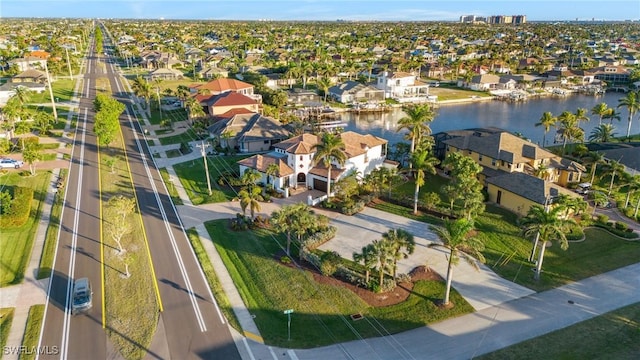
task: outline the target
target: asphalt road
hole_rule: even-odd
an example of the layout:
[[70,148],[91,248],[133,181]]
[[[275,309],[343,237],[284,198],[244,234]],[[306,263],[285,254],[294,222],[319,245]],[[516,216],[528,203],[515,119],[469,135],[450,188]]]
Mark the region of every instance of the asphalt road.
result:
[[[157,169],[154,164],[140,127],[132,117],[132,104],[126,87],[111,60],[101,55],[95,57],[89,55],[81,94],[78,127],[67,184],[67,195],[61,222],[61,230],[40,343],[41,349],[48,349],[49,354],[40,355],[39,359],[111,359],[106,332],[102,327],[102,308],[99,215],[99,194],[96,139],[91,130],[93,122],[92,100],[95,95],[95,78],[108,76],[115,97],[127,105],[127,109],[120,118],[130,167],[148,241],[163,310],[160,314],[160,323],[147,357],[159,359],[241,359],[228,327],[215,302]],[[71,316],[68,303],[73,279],[88,276],[93,286],[93,308],[85,314]],[[106,74],[97,66],[97,62],[105,63]]]
[[[92,131],[94,111],[91,98],[95,97],[96,59],[89,57],[86,63],[84,85],[81,90],[78,122],[69,174],[67,180],[67,194],[61,220],[61,226],[44,321],[40,349],[47,349],[40,359],[74,359],[105,358],[107,338],[102,326],[102,300],[101,285],[99,195],[96,139]],[[71,316],[69,303],[73,279],[88,277],[93,287],[93,308],[85,314]]]

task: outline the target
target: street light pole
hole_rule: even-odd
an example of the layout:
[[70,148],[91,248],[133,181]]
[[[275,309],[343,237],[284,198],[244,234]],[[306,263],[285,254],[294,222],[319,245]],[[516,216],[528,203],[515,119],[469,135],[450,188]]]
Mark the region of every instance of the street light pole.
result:
[[288,316],[288,341],[292,340],[291,339],[291,314],[293,313],[293,309],[287,309],[282,312]]
[[68,51],[67,47],[65,47],[66,56],[67,60],[68,67],[70,79],[73,79],[73,77],[70,63]]
[[204,164],[207,182],[208,190],[208,194],[211,195],[212,193],[208,168],[208,164],[206,156],[206,152],[205,149],[210,146],[208,143],[206,145],[203,140],[200,145],[196,145],[197,147],[201,149],[201,153],[203,157]]
[[49,73],[47,64],[48,60],[45,60],[45,68],[47,79],[49,90],[50,98],[53,110],[54,120],[58,120],[57,112],[52,89],[52,85]]

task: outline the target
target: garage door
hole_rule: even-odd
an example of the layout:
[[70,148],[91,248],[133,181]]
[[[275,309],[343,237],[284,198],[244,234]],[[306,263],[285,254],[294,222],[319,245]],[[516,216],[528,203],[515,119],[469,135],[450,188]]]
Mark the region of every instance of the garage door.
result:
[[316,178],[313,182],[313,188],[317,190],[324,191],[326,192],[327,190],[327,182]]

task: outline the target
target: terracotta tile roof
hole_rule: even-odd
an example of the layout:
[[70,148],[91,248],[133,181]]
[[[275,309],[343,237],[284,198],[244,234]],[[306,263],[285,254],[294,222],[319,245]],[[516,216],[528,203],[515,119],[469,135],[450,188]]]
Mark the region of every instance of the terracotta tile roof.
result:
[[345,151],[349,158],[350,158],[366,153],[368,149],[377,146],[387,143],[387,140],[369,134],[363,135],[352,131],[348,131],[339,134],[342,140],[345,145]]
[[243,114],[254,113],[254,112],[248,109],[244,108],[233,108],[224,113],[214,116],[215,119],[227,119],[232,117],[236,115]]
[[30,56],[37,57],[41,59],[46,59],[50,57],[50,53],[42,50],[35,50],[30,53]]
[[256,101],[242,94],[234,92],[225,92],[214,96],[210,98],[207,102],[209,106],[237,106],[251,104],[257,104]]
[[284,150],[289,153],[294,154],[310,154],[314,152],[312,149],[314,145],[318,143],[319,139],[316,135],[310,134],[306,134],[299,135],[281,142],[274,145],[275,148],[279,148]]
[[[309,173],[318,176],[322,177],[326,179],[328,174],[327,168],[322,164],[320,162],[318,165],[309,170]],[[331,170],[331,179],[333,180],[337,180],[340,175],[346,170],[344,169],[339,169],[332,165]]]
[[214,95],[208,94],[194,94],[195,99],[201,104],[207,103]]
[[223,79],[216,79],[200,85],[195,87],[198,89],[208,89],[215,93],[219,93],[229,91],[237,91],[245,89],[253,88],[253,85],[234,79],[225,78]]
[[279,169],[275,176],[278,177],[288,176],[294,174],[294,170],[286,164],[288,163],[281,158],[273,157],[267,154],[268,155],[255,155],[237,162],[239,165],[243,165],[261,172],[266,173],[267,168],[272,164],[278,164]]

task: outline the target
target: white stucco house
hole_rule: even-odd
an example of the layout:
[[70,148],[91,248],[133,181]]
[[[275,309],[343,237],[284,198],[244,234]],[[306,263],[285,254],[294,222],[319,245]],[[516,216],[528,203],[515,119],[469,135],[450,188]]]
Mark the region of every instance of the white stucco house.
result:
[[[281,192],[290,187],[303,187],[325,191],[327,187],[327,168],[321,163],[317,165],[312,164],[315,155],[314,146],[320,142],[320,137],[312,134],[303,134],[273,145],[274,150],[270,153],[257,155],[238,161],[240,175],[250,168],[259,171],[263,176],[261,182],[273,184],[275,189]],[[375,169],[383,165],[387,151],[387,140],[369,134],[364,135],[349,131],[339,134],[345,146],[345,151],[347,159],[344,165],[332,164],[331,175],[332,183],[351,173],[352,171],[356,171],[359,177],[365,176]],[[279,167],[277,173],[271,177],[267,176],[267,167],[271,164],[275,164]]]
[[429,92],[429,85],[417,79],[416,76],[405,72],[384,72],[379,75],[375,87],[384,91],[385,98],[392,98],[401,103],[410,102],[419,102],[428,100]]

